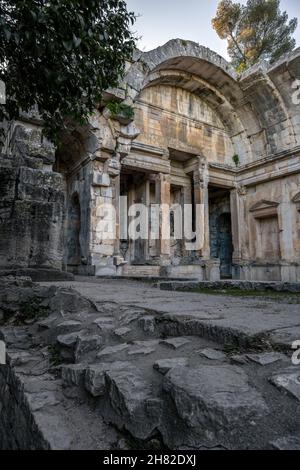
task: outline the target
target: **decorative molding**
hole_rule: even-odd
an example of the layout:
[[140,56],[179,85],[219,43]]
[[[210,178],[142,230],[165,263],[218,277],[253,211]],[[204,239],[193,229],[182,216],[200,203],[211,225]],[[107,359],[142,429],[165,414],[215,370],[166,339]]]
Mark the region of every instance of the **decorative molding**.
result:
[[300,192],[299,192],[293,197],[292,202],[296,204],[297,209],[300,213]]
[[237,194],[240,196],[246,196],[247,194],[247,188],[248,187],[244,186],[237,185],[236,188]]
[[275,216],[279,215],[278,214],[278,209],[279,203],[274,201],[265,200],[261,200],[253,205],[250,209],[250,212],[253,213],[254,217],[257,218],[265,218]]

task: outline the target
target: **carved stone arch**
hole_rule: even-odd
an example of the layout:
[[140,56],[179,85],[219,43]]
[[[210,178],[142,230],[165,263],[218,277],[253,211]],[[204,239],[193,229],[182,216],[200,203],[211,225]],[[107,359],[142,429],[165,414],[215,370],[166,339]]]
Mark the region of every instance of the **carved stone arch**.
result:
[[212,51],[193,42],[178,39],[170,41],[163,46],[149,52],[141,53],[136,62],[130,67],[124,80],[129,85],[132,99],[137,99],[142,90],[159,82],[165,83],[172,79],[174,85],[188,89],[191,93],[200,94],[201,98],[217,110],[227,130],[232,141],[235,153],[239,155],[242,163],[252,161],[265,153],[267,142],[262,126],[251,104],[246,100],[244,91],[241,87],[237,74],[223,58]]
[[[240,114],[227,99],[215,86],[196,75],[184,71],[169,69],[171,70],[163,70],[155,71],[149,74],[144,83],[144,87],[141,92],[145,89],[158,85],[166,85],[178,87],[190,92],[203,100],[210,107],[216,112],[228,134],[231,140],[236,153],[241,157],[241,163],[245,163],[252,160],[252,149],[248,138],[247,131],[242,121]],[[248,123],[251,117],[247,117]]]
[[264,129],[268,145],[267,152],[274,153],[292,147],[296,144],[295,132],[291,118],[284,100],[276,86],[267,73],[267,67],[264,63],[260,63],[243,74],[240,81],[241,87],[245,94],[245,99],[251,104],[260,123],[261,129]]

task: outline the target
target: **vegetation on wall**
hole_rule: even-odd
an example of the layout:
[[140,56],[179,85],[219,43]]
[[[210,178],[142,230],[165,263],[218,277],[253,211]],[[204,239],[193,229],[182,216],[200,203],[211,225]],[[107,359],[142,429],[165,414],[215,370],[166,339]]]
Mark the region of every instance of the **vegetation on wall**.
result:
[[134,119],[134,110],[132,106],[126,105],[125,103],[121,103],[114,101],[110,101],[106,106],[107,108],[110,112],[113,118],[118,119],[122,119],[130,121]]
[[262,59],[272,62],[276,61],[282,54],[292,51],[295,47],[296,43],[293,34],[295,31],[298,23],[296,18],[289,20],[287,13],[280,10],[280,0],[248,0],[245,5],[229,0],[220,0],[216,15],[212,20],[212,24],[215,30],[221,39],[226,39],[228,43],[228,52],[232,60],[232,64],[236,68],[238,72],[242,72]]
[[233,161],[236,166],[239,166],[240,162],[240,160],[239,155],[235,154],[232,158]]
[[124,72],[125,61],[131,57],[135,44],[134,38],[130,29],[135,20],[135,15],[127,10],[126,1],[119,0],[0,0],[0,79],[6,84],[7,94],[7,106],[0,106],[0,121],[5,118],[9,120],[18,118],[20,110],[29,111],[36,105],[39,113],[45,123],[46,135],[54,141],[60,130],[66,126],[68,121],[85,123],[99,101],[103,90],[116,86]]

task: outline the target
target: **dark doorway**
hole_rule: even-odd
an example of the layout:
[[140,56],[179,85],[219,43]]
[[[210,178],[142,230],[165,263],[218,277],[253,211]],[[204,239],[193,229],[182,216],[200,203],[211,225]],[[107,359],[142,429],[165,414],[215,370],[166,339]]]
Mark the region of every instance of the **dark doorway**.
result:
[[231,215],[230,213],[224,213],[219,216],[218,220],[219,236],[219,242],[218,240],[219,247],[220,269],[221,278],[232,278],[232,256],[233,252],[232,241]]
[[67,264],[70,266],[77,266],[81,264],[81,253],[80,240],[81,220],[81,216],[80,203],[78,193],[74,193],[71,198],[68,209],[68,216],[67,239]]
[[232,261],[233,253],[232,230],[230,199],[230,192],[228,189],[213,187],[209,187],[209,203],[210,225],[210,246],[211,258],[218,258],[220,261],[220,274],[221,278],[226,279],[232,278]]

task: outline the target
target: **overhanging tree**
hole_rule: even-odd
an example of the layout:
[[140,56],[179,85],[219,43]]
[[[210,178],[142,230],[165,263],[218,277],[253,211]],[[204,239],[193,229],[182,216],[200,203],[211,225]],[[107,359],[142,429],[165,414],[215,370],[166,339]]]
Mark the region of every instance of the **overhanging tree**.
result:
[[272,62],[276,61],[281,55],[294,49],[296,43],[293,34],[297,26],[297,19],[294,18],[289,21],[287,13],[280,10],[280,0],[248,0],[246,6],[231,0],[220,0],[215,18],[212,19],[212,24],[221,39],[227,39],[228,43],[228,51],[234,65],[238,71],[242,71],[253,65],[262,59]]
[[36,105],[44,122],[47,136],[54,140],[65,125],[66,119],[84,124],[100,99],[103,90],[116,86],[124,71],[125,61],[130,58],[134,49],[135,41],[130,29],[135,20],[135,15],[127,10],[126,2],[122,0],[0,0],[0,79],[6,83],[7,99],[7,106],[0,106],[0,121],[4,119],[16,119],[19,115],[20,110],[27,111]]

